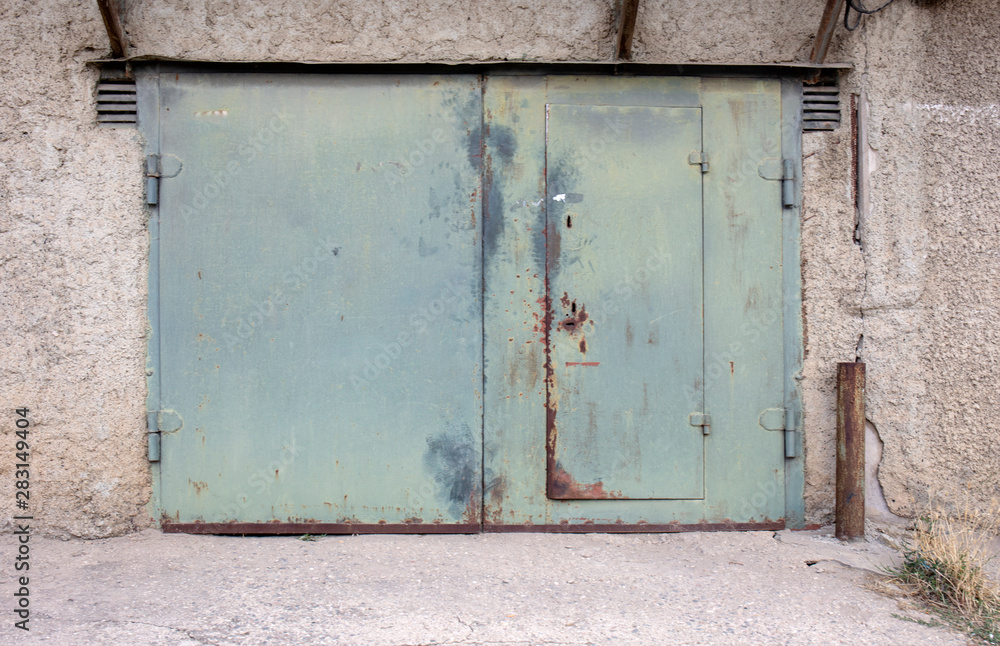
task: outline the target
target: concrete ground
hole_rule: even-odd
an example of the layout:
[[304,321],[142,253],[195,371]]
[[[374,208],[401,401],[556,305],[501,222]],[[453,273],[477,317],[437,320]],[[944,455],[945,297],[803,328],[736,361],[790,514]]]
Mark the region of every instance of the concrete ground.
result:
[[[567,644],[873,645],[966,645],[963,635],[917,623],[933,619],[909,608],[908,602],[880,595],[869,588],[874,573],[896,553],[879,543],[841,544],[826,531],[632,535],[329,536],[306,542],[295,537],[233,537],[166,535],[152,530],[120,538],[90,541],[31,538],[30,633],[15,629],[13,611],[3,611],[0,644],[116,645],[345,644],[398,646],[424,644]],[[13,608],[15,536],[0,536],[4,599],[0,608]]]

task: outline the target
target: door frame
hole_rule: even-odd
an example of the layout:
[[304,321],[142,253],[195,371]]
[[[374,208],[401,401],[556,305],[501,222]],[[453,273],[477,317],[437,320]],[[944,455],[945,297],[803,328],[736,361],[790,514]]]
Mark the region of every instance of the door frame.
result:
[[[162,517],[160,467],[154,437],[165,415],[159,400],[160,384],[159,329],[159,271],[160,254],[157,205],[149,205],[148,319],[151,323],[147,341],[146,368],[148,392],[146,401],[152,492],[146,511],[166,532],[237,534],[370,533],[471,533],[488,531],[571,532],[654,532],[790,528],[800,528],[805,526],[802,394],[800,386],[804,350],[801,270],[802,138],[802,78],[821,69],[839,69],[844,66],[770,65],[716,65],[617,63],[470,63],[456,64],[404,63],[342,63],[320,64],[290,63],[209,63],[147,58],[130,62],[137,81],[138,126],[144,137],[144,156],[158,155],[160,101],[156,77],[167,70],[194,70],[230,73],[243,71],[295,73],[366,74],[514,74],[538,76],[557,74],[608,76],[623,74],[641,76],[686,76],[778,79],[780,83],[782,157],[793,160],[793,204],[782,209],[782,250],[784,390],[785,407],[790,413],[789,446],[784,465],[784,519],[764,525],[731,523],[667,524],[542,524],[520,525],[488,524],[462,525],[382,525],[366,526],[323,523],[289,523],[171,524],[169,518]],[[146,177],[148,190],[153,190],[154,177]],[[146,175],[156,175],[155,169],[149,169]],[[767,490],[750,494],[768,495]],[[484,486],[483,498],[490,496]]]

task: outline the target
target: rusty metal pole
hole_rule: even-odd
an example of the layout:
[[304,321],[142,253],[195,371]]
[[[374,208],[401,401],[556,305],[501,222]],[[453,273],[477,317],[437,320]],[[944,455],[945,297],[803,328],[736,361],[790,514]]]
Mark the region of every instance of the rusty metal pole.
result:
[[98,6],[105,24],[112,52],[115,58],[125,58],[127,51],[127,45],[120,19],[120,5],[118,0],[97,0]]
[[837,377],[837,451],[836,474],[836,538],[843,540],[858,540],[864,538],[865,504],[865,414],[864,403],[865,381],[865,363],[839,363]]
[[821,20],[821,23],[817,31],[814,41],[813,49],[810,56],[810,62],[814,64],[822,64],[824,61],[835,30],[839,21],[840,17],[844,12],[844,0],[827,0]]

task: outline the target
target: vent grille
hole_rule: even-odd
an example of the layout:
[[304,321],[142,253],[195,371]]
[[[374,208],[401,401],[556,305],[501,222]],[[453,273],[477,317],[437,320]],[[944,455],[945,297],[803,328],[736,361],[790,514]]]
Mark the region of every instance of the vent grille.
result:
[[97,90],[97,118],[99,126],[108,127],[127,127],[136,125],[136,90],[135,81],[127,79],[115,80],[104,79],[99,82]]
[[836,82],[832,80],[809,85],[803,85],[803,124],[802,128],[804,132],[817,131],[832,131],[839,127],[841,119],[839,88]]

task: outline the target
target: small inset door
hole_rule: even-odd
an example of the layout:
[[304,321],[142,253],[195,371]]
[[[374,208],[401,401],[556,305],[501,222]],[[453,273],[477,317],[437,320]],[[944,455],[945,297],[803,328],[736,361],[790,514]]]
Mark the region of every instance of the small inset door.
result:
[[551,313],[547,326],[549,361],[547,392],[547,493],[553,499],[701,499],[704,495],[704,444],[702,427],[692,427],[688,416],[702,409],[703,360],[702,297],[702,169],[690,156],[702,153],[700,107],[673,107],[551,104],[546,106],[546,180],[547,254],[546,261]]

